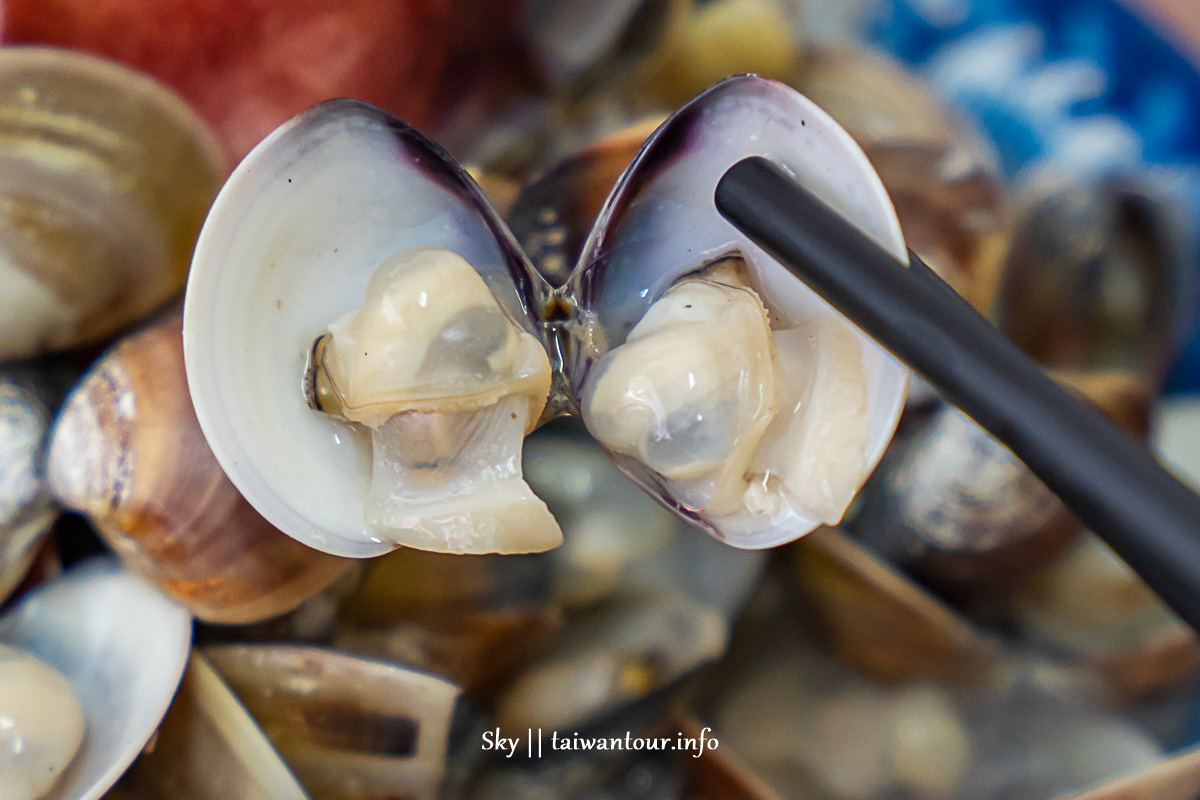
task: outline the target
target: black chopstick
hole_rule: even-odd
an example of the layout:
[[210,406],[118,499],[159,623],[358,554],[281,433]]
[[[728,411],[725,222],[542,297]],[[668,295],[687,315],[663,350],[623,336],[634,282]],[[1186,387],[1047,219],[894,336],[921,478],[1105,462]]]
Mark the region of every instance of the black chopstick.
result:
[[940,390],[943,396],[1012,450],[1092,530],[1105,540],[1192,628],[1200,631],[1200,497],[1162,468],[1144,444],[1109,421],[1098,409],[1073,397],[1008,340],[911,252],[909,269],[769,160],[749,157],[726,171],[715,192],[718,212],[870,336]]

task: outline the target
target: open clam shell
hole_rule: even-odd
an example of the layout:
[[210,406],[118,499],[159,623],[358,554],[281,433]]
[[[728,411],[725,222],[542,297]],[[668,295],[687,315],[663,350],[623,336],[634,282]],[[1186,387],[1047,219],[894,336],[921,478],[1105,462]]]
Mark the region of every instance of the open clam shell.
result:
[[984,134],[937,98],[930,87],[901,64],[874,52],[825,46],[813,48],[800,61],[793,84],[843,125],[863,148],[891,195],[909,246],[947,282],[982,313],[991,313],[1003,275],[1011,221],[996,154]]
[[[413,542],[396,533],[403,520],[381,524],[363,506],[372,477],[372,431],[310,408],[300,387],[314,341],[334,322],[361,306],[377,267],[412,247],[443,248],[463,258],[482,280],[477,293],[490,293],[518,335],[538,336],[536,307],[548,290],[474,181],[443,150],[388,113],[360,101],[334,99],[309,110],[268,136],[238,167],[217,198],[200,237],[186,294],[184,338],[188,376],[197,416],[216,457],[242,494],[274,525],[300,541],[333,554],[356,557],[381,556],[403,541],[425,548],[485,552],[503,548],[482,535],[469,542],[427,535]],[[515,544],[512,549],[537,550],[556,545],[552,538]]]
[[46,800],[93,800],[106,793],[133,761],[159,725],[183,675],[191,640],[191,618],[186,610],[110,560],[83,566],[35,589],[0,620],[0,642],[25,650],[63,674],[83,708],[85,720],[84,738],[79,751]]
[[38,551],[38,547],[58,516],[59,508],[53,503],[44,475],[44,453],[50,418],[49,411],[27,382],[12,376],[0,375],[0,602],[13,591],[29,569]]
[[520,735],[536,728],[549,738],[552,731],[605,730],[644,726],[661,718],[670,695],[698,670],[721,656],[728,642],[729,624],[716,610],[668,590],[657,592],[634,592],[614,599],[573,620],[552,650],[528,667],[499,695],[495,712],[496,722],[507,735]]
[[116,788],[139,800],[167,797],[186,800],[308,800],[308,796],[277,752],[245,708],[199,652],[193,652],[179,690],[156,736],[153,747],[141,755]]
[[207,648],[206,656],[263,727],[306,788],[316,797],[351,800],[385,800],[392,797],[435,798],[447,775],[447,759],[465,717],[459,687],[441,678],[394,665],[319,648],[278,645],[226,645]]
[[[629,476],[675,511],[727,543],[744,548],[770,547],[799,537],[823,522],[836,521],[889,442],[903,404],[908,373],[896,360],[842,318],[789,271],[748,240],[716,211],[713,192],[722,174],[737,161],[755,155],[773,159],[903,262],[908,258],[896,214],[879,179],[859,147],[825,112],[787,86],[753,76],[736,76],[718,84],[678,111],[650,138],[607,199],[567,288],[579,304],[578,345],[570,360],[570,384],[589,428]],[[825,419],[826,429],[856,437],[840,450],[854,455],[858,464],[802,455],[788,472],[799,487],[836,485],[831,498],[782,502],[773,487],[755,502],[752,479],[743,501],[727,499],[765,455],[755,442],[777,445],[783,459],[804,449],[782,442],[789,416],[764,411],[764,396],[780,390],[778,408],[798,408],[784,383],[812,380],[801,432],[820,448],[812,426],[817,415],[845,410],[846,420]],[[729,255],[740,261],[733,278],[700,273],[701,280],[680,282]],[[692,477],[705,472],[705,455],[723,473],[702,489]],[[629,348],[622,362],[621,346],[637,341],[642,364]],[[750,386],[731,400],[725,396],[735,386]],[[752,458],[744,472],[732,457]],[[770,335],[754,331],[769,317]],[[785,426],[763,433],[768,420]],[[650,385],[648,401],[635,385]],[[645,366],[651,356],[661,368]],[[783,377],[767,379],[772,368]],[[736,312],[743,324],[728,321]],[[726,354],[713,359],[714,347]]]
[[567,281],[599,211],[615,183],[637,154],[645,140],[660,125],[661,117],[653,117],[606,136],[561,159],[521,189],[505,218],[520,244],[544,278],[552,285],[559,286]]
[[61,503],[86,514],[114,550],[133,569],[151,580],[205,621],[232,624],[258,621],[289,611],[336,580],[351,563],[307,547],[275,529],[240,496],[210,452],[194,416],[185,380],[179,316],[175,315],[124,340],[98,360],[70,394],[52,430],[48,469],[50,484]]
[[226,171],[223,154],[206,125],[181,99],[149,78],[113,62],[68,50],[37,47],[5,47],[0,54],[0,189],[5,199],[0,211],[0,361],[31,356],[101,340],[158,307],[182,289],[193,244],[204,215]]

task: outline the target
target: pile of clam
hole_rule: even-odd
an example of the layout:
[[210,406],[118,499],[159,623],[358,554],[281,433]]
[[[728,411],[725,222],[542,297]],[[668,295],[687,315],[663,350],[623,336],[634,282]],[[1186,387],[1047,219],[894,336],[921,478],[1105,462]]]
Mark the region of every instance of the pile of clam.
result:
[[[1084,180],[1048,167],[1004,183],[986,138],[895,63],[857,48],[809,42],[775,0],[636,0],[606,5],[530,0],[510,24],[520,68],[426,127],[455,154],[378,105],[330,98],[283,122],[245,80],[246,106],[231,111],[178,72],[164,72],[210,120],[155,80],[119,63],[63,48],[0,46],[0,609],[0,799],[324,798],[818,798],[826,800],[1191,796],[1200,788],[1200,751],[1178,750],[1195,740],[1200,641],[1018,461],[716,213],[712,192],[726,168],[752,154],[772,159],[903,261],[909,246],[1062,382],[1171,455],[1196,429],[1194,407],[1155,401],[1182,333],[1194,277],[1186,228],[1137,175]],[[353,70],[337,92],[404,106]],[[279,125],[231,170],[229,157],[266,118]],[[80,15],[60,41],[103,51]],[[24,37],[42,29],[19,2],[12,17]],[[367,10],[343,19],[366,30]],[[630,739],[675,747],[620,747]]]

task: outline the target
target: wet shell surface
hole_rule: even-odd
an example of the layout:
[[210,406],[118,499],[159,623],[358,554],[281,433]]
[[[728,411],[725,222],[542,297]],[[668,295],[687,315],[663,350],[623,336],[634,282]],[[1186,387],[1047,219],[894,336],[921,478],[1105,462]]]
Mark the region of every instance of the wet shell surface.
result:
[[6,779],[4,798],[33,800],[46,795],[77,753],[83,737],[83,712],[66,679],[55,670],[23,650],[0,644],[0,736],[0,774]]
[[207,648],[206,656],[239,696],[314,797],[351,800],[385,800],[392,797],[435,798],[446,774],[446,761],[460,693],[455,685],[441,678],[389,664],[323,649],[282,645],[232,645]]
[[308,800],[308,796],[253,718],[204,657],[199,652],[193,652],[178,692],[156,735],[153,748],[142,754],[116,788],[136,798],[147,800],[170,797],[188,800]]
[[24,381],[0,375],[0,600],[7,597],[26,574],[38,550],[38,546],[58,515],[59,509],[52,501],[44,472],[44,454],[49,423],[49,411],[39,398]]
[[184,373],[179,317],[174,316],[123,341],[94,365],[67,399],[52,432],[48,472],[54,493],[64,505],[86,514],[117,554],[133,569],[153,581],[204,620],[223,623],[249,623],[287,612],[337,579],[350,563],[300,544],[271,526],[241,497],[212,456],[193,414]]
[[579,305],[578,347],[570,364],[571,384],[590,432],[603,444],[623,471],[678,513],[732,546],[767,548],[799,537],[822,523],[835,523],[882,453],[895,428],[906,391],[907,371],[719,215],[712,196],[720,176],[738,160],[756,155],[772,159],[902,260],[907,258],[895,212],[877,175],[850,136],[810,101],[780,83],[742,75],[722,81],[674,114],[648,141],[607,199],[568,286]]
[[248,500],[273,524],[306,544],[341,556],[370,557],[403,545],[447,553],[512,553],[548,550],[562,542],[558,525],[524,480],[519,461],[523,437],[544,419],[576,410],[621,468],[658,500],[721,540],[742,548],[769,548],[839,519],[881,454],[898,420],[908,376],[904,368],[716,214],[712,193],[725,168],[752,154],[774,159],[903,260],[906,254],[894,210],[861,150],[827,115],[783,84],[743,75],[726,80],[695,99],[659,128],[616,184],[585,243],[573,276],[556,291],[538,274],[471,178],[438,147],[382,111],[357,101],[329,101],[280,128],[249,155],[222,190],[202,231],[189,283],[184,318],[185,355],[197,416],[219,462]]
[[0,362],[98,341],[160,306],[183,288],[192,246],[206,210],[225,173],[224,157],[207,127],[177,96],[147,77],[112,62],[67,50],[35,47],[6,47],[0,54],[0,176]]
[[546,732],[576,730],[585,725],[628,724],[640,718],[636,705],[643,713],[664,697],[664,690],[720,656],[728,643],[728,624],[715,610],[669,591],[635,593],[610,601],[578,620],[556,644],[554,649],[525,670],[500,696],[495,713],[497,724],[510,735],[518,735],[532,728]]
[[812,48],[799,62],[794,84],[850,132],[868,155],[893,200],[909,246],[965,299],[986,315],[992,310],[1004,271],[1011,221],[997,156],[984,134],[945,105],[924,82],[898,62],[858,48],[822,47]]
[[25,650],[63,675],[83,710],[84,732],[80,750],[46,797],[50,800],[96,800],[114,784],[142,749],[160,723],[182,677],[191,641],[191,618],[185,609],[112,561],[101,561],[82,566],[35,589],[0,620],[0,643]]
[[[198,418],[218,460],[247,499],[273,524],[304,543],[341,556],[378,556],[402,544],[449,552],[522,552],[544,550],[562,541],[556,523],[520,477],[520,440],[539,419],[549,388],[549,362],[540,348],[534,305],[546,288],[474,181],[436,145],[387,113],[360,101],[338,100],[319,105],[274,132],[243,161],[219,195],[201,234],[187,292],[184,333],[188,374]],[[366,386],[402,402],[373,417],[339,413],[322,399],[348,392],[318,353],[313,403],[332,413],[314,411],[301,388],[314,342],[330,330],[332,352],[363,353],[343,370],[368,370],[404,357],[411,368],[398,367],[397,385]],[[399,301],[409,314],[400,325],[416,338],[397,345],[351,349],[363,328],[387,329],[385,307]],[[365,502],[375,469],[394,471],[393,495]],[[420,258],[441,258],[446,269],[468,270],[451,281],[443,267],[422,270]],[[450,290],[470,278],[470,303]]]

